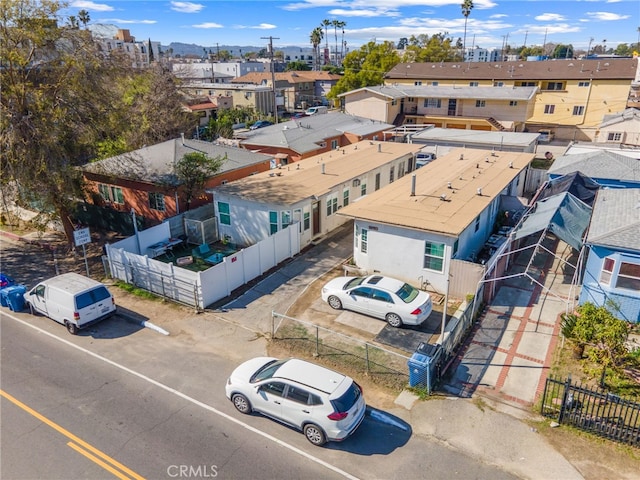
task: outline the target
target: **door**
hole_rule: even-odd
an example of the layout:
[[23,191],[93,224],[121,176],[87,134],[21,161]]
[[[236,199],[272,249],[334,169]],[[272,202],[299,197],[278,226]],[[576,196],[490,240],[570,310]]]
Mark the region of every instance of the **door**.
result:
[[393,300],[390,294],[384,291],[372,288],[369,304],[369,314],[377,318],[385,319],[387,313],[395,311]]
[[[313,418],[314,413],[313,400],[314,396],[306,390],[296,385],[289,384],[285,392],[285,396],[282,401],[282,419],[283,421],[299,428],[308,420]],[[322,402],[317,398],[318,403]]]
[[48,312],[46,300],[45,295],[47,288],[45,285],[38,285],[30,292],[29,297],[29,302],[33,307],[35,311],[48,317]]
[[456,115],[457,107],[457,100],[455,99],[449,99],[448,106],[448,116],[454,116]]
[[348,296],[343,303],[343,308],[346,308],[350,310],[365,314],[369,314],[370,312],[369,302],[371,293],[371,287],[364,287],[360,286],[355,288],[350,291]]
[[319,202],[314,202],[312,205],[312,221],[313,225],[312,229],[313,233],[313,236],[318,235],[320,232],[320,213]]
[[268,381],[257,387],[256,394],[251,400],[254,409],[268,416],[278,419],[282,419],[282,401],[286,384],[274,381]]

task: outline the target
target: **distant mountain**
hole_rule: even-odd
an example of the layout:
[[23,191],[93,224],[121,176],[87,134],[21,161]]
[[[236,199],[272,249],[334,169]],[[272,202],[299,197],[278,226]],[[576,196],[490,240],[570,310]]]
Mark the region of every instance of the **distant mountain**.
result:
[[[161,45],[161,51],[166,52],[171,48],[174,56],[178,56],[192,55],[200,57],[204,56],[204,51],[208,52],[215,53],[219,50],[228,50],[234,57],[252,52],[258,52],[263,49],[267,48],[267,45],[261,46],[220,45],[210,46],[206,46],[195,44],[189,44],[177,42],[172,42],[168,45]],[[87,26],[94,36],[104,38],[114,39],[119,29],[117,25],[95,23]],[[283,51],[285,56],[293,60],[299,59],[301,55],[305,57],[313,55],[313,47],[288,46],[283,47],[276,47],[275,50],[279,51]],[[136,38],[136,41],[146,41],[149,39],[142,39]],[[134,32],[130,32],[135,36]]]

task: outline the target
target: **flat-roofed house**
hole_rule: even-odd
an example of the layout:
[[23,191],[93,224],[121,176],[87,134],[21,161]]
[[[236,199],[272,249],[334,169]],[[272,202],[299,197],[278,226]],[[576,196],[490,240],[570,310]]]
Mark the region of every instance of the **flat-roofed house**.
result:
[[[357,267],[370,272],[380,272],[420,286],[429,285],[438,292],[446,292],[448,288],[448,275],[451,270],[451,262],[475,257],[495,230],[503,196],[519,196],[524,183],[523,178],[535,154],[515,152],[499,152],[489,156],[485,150],[456,149],[384,188],[340,210],[338,215],[355,219],[354,257]],[[455,292],[463,296],[474,291]]]
[[415,161],[415,156],[420,150],[420,146],[389,142],[364,141],[305,159],[290,165],[218,186],[212,190],[220,237],[226,236],[234,243],[242,245],[252,245],[282,229],[295,225],[299,230],[301,247],[308,245],[314,239],[327,234],[349,220],[336,214],[352,203],[361,201],[369,195],[402,178]]

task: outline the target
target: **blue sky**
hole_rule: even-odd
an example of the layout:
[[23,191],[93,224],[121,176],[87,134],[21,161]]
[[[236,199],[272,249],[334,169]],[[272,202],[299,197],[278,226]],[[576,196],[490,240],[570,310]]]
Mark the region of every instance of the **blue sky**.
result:
[[[462,0],[345,0],[179,1],[69,0],[69,7],[64,14],[75,14],[81,9],[88,10],[92,23],[105,23],[128,29],[137,40],[159,41],[164,45],[174,42],[193,43],[204,46],[227,45],[265,46],[269,41],[262,38],[272,36],[274,47],[294,45],[310,47],[309,33],[325,19],[346,22],[344,38],[350,51],[370,41],[390,40],[397,43],[400,38],[413,35],[445,33],[455,39],[464,37],[464,18],[461,12]],[[485,48],[500,48],[506,40],[511,46],[540,45],[546,42],[571,44],[577,49],[587,49],[591,39],[592,46],[604,44],[613,48],[620,43],[638,43],[640,20],[640,2],[636,0],[563,0],[552,1],[474,0],[474,6],[467,20],[467,47],[475,45]],[[335,45],[334,29],[328,28],[329,47]],[[338,43],[343,35],[339,29]]]

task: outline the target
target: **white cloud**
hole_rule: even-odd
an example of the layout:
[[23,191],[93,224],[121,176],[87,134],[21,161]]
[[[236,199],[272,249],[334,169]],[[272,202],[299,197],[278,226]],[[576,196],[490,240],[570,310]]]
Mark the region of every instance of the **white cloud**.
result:
[[111,19],[103,19],[102,18],[101,23],[105,23],[126,24],[155,24],[158,22],[155,20],[136,20],[126,19],[128,20],[122,19],[113,18]]
[[551,13],[545,13],[535,17],[536,20],[541,21],[550,21],[555,22],[565,20],[565,18],[563,15]]
[[277,26],[272,24],[262,23],[263,24],[255,25],[233,25],[233,27],[231,28],[238,29],[249,29],[268,30],[277,28]]
[[72,7],[89,10],[96,11],[104,12],[108,11],[112,11],[115,9],[109,5],[103,4],[99,4],[91,1],[85,0],[75,0],[69,5]]
[[606,21],[612,21],[628,19],[631,16],[627,15],[619,15],[614,13],[606,12],[588,12],[585,14],[595,20]]
[[197,13],[201,11],[204,7],[204,5],[190,2],[186,2],[172,1],[171,4],[171,9],[178,12],[185,13]]
[[332,9],[328,11],[329,15],[339,17],[360,17],[364,18],[387,17],[398,17],[402,15],[397,10],[391,9],[354,9],[350,10],[340,9]]
[[[382,11],[395,11],[403,7],[439,7],[453,5],[460,6],[462,0],[394,0],[390,2],[389,0],[354,0],[350,1],[344,0],[304,0],[304,1],[286,4],[280,8],[290,11],[294,11],[315,8],[328,8],[335,7],[338,9],[358,11],[373,9]],[[479,9],[489,9],[499,5],[492,0],[474,0],[474,8]]]
[[223,25],[217,23],[211,22],[204,22],[206,23],[196,24],[192,25],[193,28],[205,29],[222,28],[223,28]]

